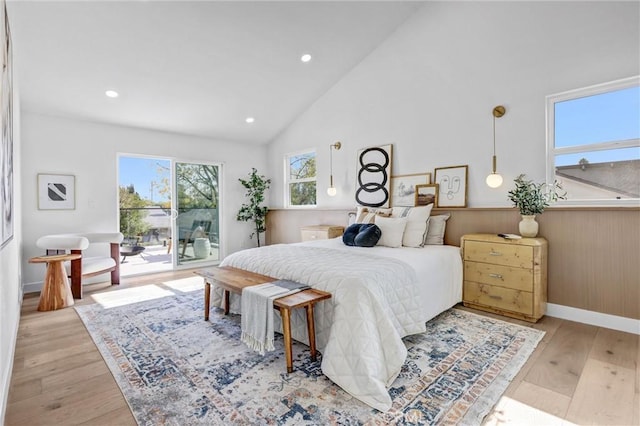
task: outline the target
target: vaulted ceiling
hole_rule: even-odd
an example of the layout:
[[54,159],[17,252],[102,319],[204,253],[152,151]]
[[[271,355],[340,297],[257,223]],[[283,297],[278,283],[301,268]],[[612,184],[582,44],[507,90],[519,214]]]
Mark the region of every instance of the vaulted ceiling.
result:
[[[14,51],[14,71],[23,110],[71,118],[201,136],[218,140],[258,143],[267,143],[381,43],[420,6],[420,2],[308,1],[227,1],[73,1],[67,2],[8,0],[8,8]],[[118,98],[105,97],[105,90],[118,91]],[[306,53],[312,55],[311,61],[304,63],[299,59]],[[252,123],[245,122],[248,116],[256,120]]]

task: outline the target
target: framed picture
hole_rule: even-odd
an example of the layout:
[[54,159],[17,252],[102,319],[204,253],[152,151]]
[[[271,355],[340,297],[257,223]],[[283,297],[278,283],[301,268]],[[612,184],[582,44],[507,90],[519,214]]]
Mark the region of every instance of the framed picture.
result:
[[431,204],[435,206],[437,205],[438,188],[439,184],[427,184],[423,185],[416,185],[415,202],[415,206],[423,206]]
[[419,173],[421,174],[416,174],[393,176],[391,178],[391,206],[414,206],[416,198],[416,185],[431,184],[431,173]]
[[434,174],[435,183],[439,184],[437,202],[436,207],[466,207],[467,203],[467,179],[468,165],[454,166],[435,169]]
[[75,175],[38,174],[38,209],[44,210],[65,209],[75,209]]
[[357,176],[355,199],[358,205],[369,207],[389,207],[390,199],[390,182],[392,158],[392,144],[382,146],[365,148],[358,151]]
[[12,48],[11,36],[6,11],[6,6],[4,0],[0,4],[0,62],[2,62],[0,82],[0,181],[0,248],[4,247],[14,236],[14,206],[13,127]]

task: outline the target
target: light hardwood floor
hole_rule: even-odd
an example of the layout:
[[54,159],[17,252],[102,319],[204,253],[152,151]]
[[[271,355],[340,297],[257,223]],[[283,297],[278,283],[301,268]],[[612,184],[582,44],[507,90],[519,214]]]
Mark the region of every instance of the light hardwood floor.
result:
[[[640,425],[640,345],[639,336],[544,316],[536,325],[477,311],[473,312],[544,330],[546,335],[485,421],[486,425],[519,424],[529,425],[559,424]],[[27,295],[23,303],[5,421],[5,425],[136,425],[135,421],[109,370],[73,308],[49,312],[37,312],[38,296]],[[121,286],[93,285],[78,304],[94,303],[94,295],[194,276],[191,270],[123,279]]]

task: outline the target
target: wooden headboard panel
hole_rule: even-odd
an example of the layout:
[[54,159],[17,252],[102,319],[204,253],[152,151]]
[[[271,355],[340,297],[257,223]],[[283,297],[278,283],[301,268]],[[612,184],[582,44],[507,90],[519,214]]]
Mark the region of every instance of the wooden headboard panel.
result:
[[[637,281],[640,276],[640,243],[640,208],[567,208],[552,207],[537,217],[540,227],[540,235],[549,241],[549,262],[548,295],[551,303],[636,319],[640,319],[640,286]],[[450,213],[445,236],[445,244],[460,246],[460,236],[468,233],[518,233],[519,212],[512,208],[462,208],[458,209],[433,209],[432,214]],[[300,242],[300,226],[324,224],[348,225],[349,209],[325,210],[293,210],[280,209],[268,211],[267,228],[266,240],[268,244]]]
[[[472,209],[467,208],[463,209],[432,209],[432,215],[449,213],[451,217],[447,222],[445,237],[445,244],[459,246],[461,236],[467,233],[485,232],[490,233],[517,233],[520,217],[515,209],[500,208]],[[300,230],[302,226],[326,224],[348,226],[350,218],[354,217],[356,211],[344,209],[329,210],[275,209],[269,211],[267,218],[267,229],[266,238],[267,244],[300,242]]]

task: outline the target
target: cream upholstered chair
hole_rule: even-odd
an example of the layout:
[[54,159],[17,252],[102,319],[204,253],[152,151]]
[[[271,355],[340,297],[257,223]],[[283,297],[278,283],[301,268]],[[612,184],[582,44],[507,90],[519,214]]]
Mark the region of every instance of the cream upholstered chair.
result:
[[[120,283],[120,244],[123,240],[123,233],[117,232],[115,233],[82,233],[49,235],[39,238],[36,243],[37,247],[47,250],[47,254],[55,254],[59,251],[81,254],[81,259],[73,260],[66,266],[68,275],[71,279],[71,288],[74,298],[82,299],[82,279],[110,272],[112,286]],[[82,252],[94,244],[109,245],[109,254],[101,256],[85,256]]]

